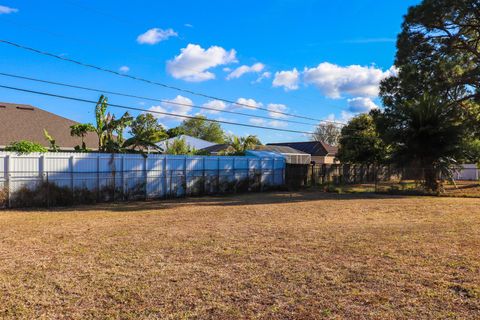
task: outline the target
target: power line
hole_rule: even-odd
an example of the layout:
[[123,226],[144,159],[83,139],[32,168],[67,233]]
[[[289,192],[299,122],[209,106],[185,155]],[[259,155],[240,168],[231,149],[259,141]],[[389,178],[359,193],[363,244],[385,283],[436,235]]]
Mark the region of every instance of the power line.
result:
[[292,120],[277,118],[270,117],[258,115],[253,115],[245,113],[233,111],[218,109],[210,107],[202,106],[198,106],[190,104],[172,101],[161,99],[153,98],[130,94],[123,93],[119,92],[93,88],[81,86],[60,82],[52,81],[29,77],[0,72],[0,75],[3,76],[26,80],[43,83],[66,87],[101,93],[116,95],[125,97],[134,98],[153,101],[168,104],[176,105],[188,107],[199,109],[238,115],[254,118],[266,119],[276,121],[282,121],[280,122],[299,124],[311,126],[315,126],[316,124]]
[[256,109],[266,111],[272,113],[309,120],[320,122],[331,123],[339,125],[346,125],[343,123],[335,121],[323,120],[305,116],[297,115],[279,111],[271,110],[270,109],[241,103],[226,99],[217,97],[170,85],[127,74],[122,73],[109,69],[86,63],[76,60],[64,57],[48,52],[26,46],[6,40],[0,38],[0,43],[2,43],[35,53],[46,56],[69,62],[82,66],[113,74],[122,77],[128,78],[139,81],[163,87],[167,89],[173,90],[210,99],[217,100],[249,108],[250,109]]
[[[40,95],[47,96],[69,100],[86,103],[95,104],[98,102],[96,101],[79,98],[61,95],[45,92],[26,89],[15,87],[0,85],[0,88],[30,93]],[[295,130],[275,128],[271,127],[239,123],[228,121],[212,119],[205,118],[206,121],[211,122],[246,127],[277,131],[293,133],[297,133],[311,135],[314,133],[312,132]],[[198,118],[194,116],[182,115],[174,113],[164,112],[145,109],[140,108],[108,103],[109,106],[122,109],[132,110],[155,114],[159,114],[174,117],[188,119],[195,119]]]

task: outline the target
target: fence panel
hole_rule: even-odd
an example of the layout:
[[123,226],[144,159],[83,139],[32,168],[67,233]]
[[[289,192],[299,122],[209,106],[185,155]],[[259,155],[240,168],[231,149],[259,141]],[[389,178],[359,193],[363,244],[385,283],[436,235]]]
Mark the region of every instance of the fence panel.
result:
[[271,186],[280,186],[284,184],[285,162],[283,158],[232,157],[184,156],[124,154],[78,153],[37,153],[22,155],[6,152],[0,152],[0,206],[25,206],[31,197],[34,205],[51,205],[75,203],[154,198],[178,197],[195,195],[262,190]]

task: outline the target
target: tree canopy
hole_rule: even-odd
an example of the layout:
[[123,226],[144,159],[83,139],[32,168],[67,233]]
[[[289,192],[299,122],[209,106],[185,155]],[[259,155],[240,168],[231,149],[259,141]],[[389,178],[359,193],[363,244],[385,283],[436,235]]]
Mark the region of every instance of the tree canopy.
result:
[[338,126],[333,123],[322,123],[318,124],[311,138],[315,141],[321,141],[333,146],[337,146],[338,145],[341,134],[341,130]]
[[347,125],[342,128],[337,157],[342,163],[374,164],[384,162],[386,157],[386,148],[379,136],[372,116],[368,114],[360,114],[349,121]]
[[219,123],[209,121],[203,116],[198,116],[191,119],[184,120],[178,127],[173,130],[169,130],[171,134],[173,133],[177,134],[175,136],[182,134],[188,135],[194,137],[215,143],[224,143],[226,140],[226,135]]

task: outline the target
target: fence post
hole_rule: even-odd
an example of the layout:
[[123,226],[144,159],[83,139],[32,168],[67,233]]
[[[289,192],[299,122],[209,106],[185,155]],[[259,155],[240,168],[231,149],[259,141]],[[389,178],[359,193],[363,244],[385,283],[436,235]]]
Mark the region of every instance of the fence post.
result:
[[184,160],[184,173],[183,171],[184,179],[184,185],[185,187],[184,192],[184,196],[187,197],[188,195],[188,187],[187,170],[187,158],[185,155]]
[[74,157],[73,155],[69,158],[70,176],[70,182],[72,194],[73,197],[74,189]]
[[122,172],[121,176],[122,186],[121,190],[122,194],[122,200],[125,200],[126,186],[125,177],[125,155],[122,155],[121,168]]
[[145,200],[147,200],[148,196],[148,178],[147,163],[148,155],[147,155],[145,156],[144,157],[144,165],[143,165],[145,181]]
[[163,184],[164,198],[166,198],[168,197],[167,188],[168,190],[167,173],[167,156],[164,156],[163,169],[163,177],[164,175]]
[[207,193],[206,190],[206,156],[203,156],[202,158],[203,160],[202,169],[203,192],[201,193],[205,194]]
[[98,154],[97,157],[97,190],[97,200],[99,203],[100,199],[100,160],[101,162],[100,154]]
[[46,200],[47,203],[46,204],[48,209],[50,206],[50,188],[48,172],[46,174],[46,189],[47,187],[46,196],[47,199]]
[[220,157],[217,156],[217,193],[220,193]]
[[6,181],[7,203],[7,207],[10,208],[11,208],[11,164],[11,160],[10,155],[7,155],[5,158],[5,167],[6,165],[5,172]]

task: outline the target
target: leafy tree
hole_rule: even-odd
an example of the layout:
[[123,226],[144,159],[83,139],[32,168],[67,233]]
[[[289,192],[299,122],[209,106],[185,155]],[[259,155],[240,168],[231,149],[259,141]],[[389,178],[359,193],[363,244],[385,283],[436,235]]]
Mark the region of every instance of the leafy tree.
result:
[[315,131],[311,137],[313,141],[320,141],[328,144],[333,146],[337,146],[338,145],[341,134],[341,129],[336,125],[332,123],[321,123],[316,127]]
[[44,135],[45,139],[49,142],[50,147],[50,151],[54,152],[58,152],[59,151],[59,147],[56,143],[56,140],[50,135],[46,129],[44,129]]
[[341,136],[339,140],[339,148],[337,157],[341,162],[346,163],[370,165],[385,162],[387,151],[385,144],[381,140],[377,131],[373,117],[369,114],[361,114],[349,120],[348,124],[341,129]]
[[440,94],[444,99],[461,106],[466,107],[470,101],[478,103],[480,96],[480,74],[479,69],[480,59],[480,4],[477,0],[425,0],[420,4],[410,8],[405,18],[397,43],[397,52],[395,65],[399,70],[398,76],[387,80],[382,85],[383,98],[386,106],[391,105],[397,100],[416,100],[425,93]]
[[178,138],[176,139],[175,139],[171,142],[167,143],[164,152],[165,154],[178,155],[191,155],[195,154],[196,150],[195,149],[190,147],[183,138]]
[[203,116],[197,116],[197,117],[183,121],[181,125],[177,127],[175,133],[179,133],[184,134],[201,139],[212,142],[217,143],[225,143],[225,134],[219,123],[209,121]]
[[173,127],[175,128],[168,129],[167,132],[168,138],[172,138],[185,134],[185,130],[184,132],[183,128],[177,127]]
[[37,143],[25,140],[21,140],[21,141],[11,143],[11,144],[5,147],[5,151],[17,152],[20,154],[26,154],[34,152],[38,152],[43,153],[48,152],[48,149]]
[[230,136],[228,140],[228,144],[232,147],[233,151],[227,150],[224,155],[236,155],[243,156],[247,150],[251,150],[256,148],[255,147],[262,144],[258,137],[254,135],[249,135],[245,137],[240,137],[236,136],[232,135],[234,136]]
[[395,105],[395,108],[390,108],[381,113],[376,114],[377,127],[381,137],[390,147],[392,151],[392,161],[399,166],[410,166],[420,168],[427,190],[436,191],[439,186],[437,180],[439,172],[448,173],[448,168],[455,164],[456,160],[462,156],[464,141],[468,127],[463,124],[464,110],[435,96],[425,95],[416,100],[408,101],[401,105]]
[[479,70],[480,60],[480,3],[476,0],[425,0],[420,4],[410,8],[405,18],[397,43],[397,53],[395,63],[398,74],[381,82],[381,95],[385,109],[376,119],[382,138],[392,146],[392,160],[399,165],[413,165],[423,167],[426,188],[436,191],[439,185],[436,178],[439,172],[447,172],[446,167],[467,158],[466,153],[480,132],[480,74]]
[[123,143],[123,147],[126,148],[128,147],[134,149],[138,148],[141,150],[152,148],[155,149],[159,149],[159,147],[155,144],[168,137],[167,133],[162,125],[158,123],[157,119],[151,114],[147,113],[138,115],[135,120],[133,120],[130,126],[130,133],[132,137],[128,139]]
[[70,129],[71,129],[70,133],[72,137],[80,137],[81,139],[81,146],[76,146],[75,149],[78,150],[87,151],[87,148],[84,140],[86,136],[89,132],[96,132],[95,128],[92,124],[88,123],[86,124],[76,124],[71,126]]

